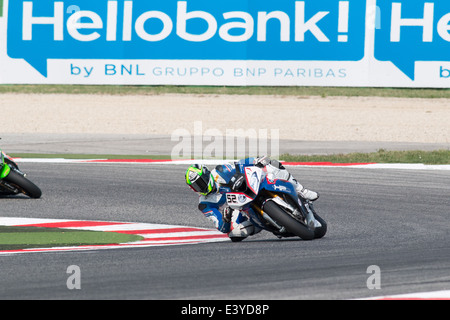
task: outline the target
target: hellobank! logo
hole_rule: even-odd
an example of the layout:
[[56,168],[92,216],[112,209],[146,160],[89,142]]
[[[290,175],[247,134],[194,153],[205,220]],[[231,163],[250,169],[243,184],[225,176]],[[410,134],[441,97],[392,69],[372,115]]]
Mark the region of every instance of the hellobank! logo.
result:
[[47,77],[47,60],[52,59],[123,59],[229,60],[358,61],[364,57],[366,1],[310,0],[305,1],[279,0],[192,0],[184,1],[166,0],[162,1],[150,0],[69,0],[65,1],[43,0],[11,0],[8,11],[7,52],[11,58],[24,59],[43,75]]
[[377,0],[377,6],[379,7],[381,27],[376,30],[375,39],[375,58],[381,61],[390,61],[402,71],[411,79],[415,80],[415,61],[450,61],[450,0],[444,0],[427,1],[423,0],[397,0],[393,1],[381,0]]

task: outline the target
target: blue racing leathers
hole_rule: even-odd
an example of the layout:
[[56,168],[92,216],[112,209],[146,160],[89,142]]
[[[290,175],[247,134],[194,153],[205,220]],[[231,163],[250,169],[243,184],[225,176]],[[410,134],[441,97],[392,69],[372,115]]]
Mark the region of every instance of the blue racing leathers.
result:
[[241,160],[233,164],[218,165],[215,169],[211,171],[215,181],[215,190],[206,196],[200,196],[199,201],[199,210],[208,218],[213,221],[216,228],[220,231],[228,234],[230,238],[243,238],[257,233],[262,230],[256,224],[252,223],[248,215],[244,212],[238,212],[235,209],[230,222],[224,219],[222,214],[227,207],[226,194],[232,191],[231,187],[233,179],[237,172],[245,172],[245,167],[254,166],[263,167],[267,173],[267,177],[272,180],[279,179],[291,182],[300,196],[304,197],[310,193],[314,195],[311,200],[313,201],[318,198],[318,194],[310,191],[306,189],[286,170],[282,164],[275,160],[271,160],[265,156],[257,159],[251,158]]
[[230,222],[224,221],[222,213],[227,206],[226,193],[231,192],[231,189],[229,185],[231,179],[236,173],[236,166],[240,166],[240,171],[244,173],[244,168],[248,166],[253,166],[253,158],[247,158],[249,159],[242,160],[233,165],[229,164],[219,165],[213,170],[211,171],[216,183],[216,191],[206,196],[200,196],[199,201],[199,210],[203,212],[204,215],[212,221],[217,229],[223,233],[227,233],[230,237],[241,237],[243,238],[261,231],[261,229],[253,225],[245,213],[235,211]]

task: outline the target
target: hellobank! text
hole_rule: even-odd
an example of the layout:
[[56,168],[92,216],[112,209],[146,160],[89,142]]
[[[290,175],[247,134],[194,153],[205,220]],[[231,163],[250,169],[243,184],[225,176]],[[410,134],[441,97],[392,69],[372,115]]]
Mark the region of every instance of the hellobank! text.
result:
[[[73,39],[84,42],[94,41],[103,37],[108,41],[132,41],[134,32],[140,39],[151,42],[161,41],[175,34],[181,39],[192,42],[202,42],[210,39],[217,35],[224,41],[231,42],[244,42],[256,36],[257,41],[262,42],[267,41],[268,28],[276,28],[278,33],[278,40],[282,42],[303,42],[308,32],[318,42],[331,42],[330,38],[320,26],[330,13],[330,11],[318,11],[306,19],[305,12],[305,1],[291,2],[295,12],[294,16],[279,10],[254,12],[253,15],[244,11],[231,11],[222,13],[219,17],[203,10],[189,10],[187,1],[176,1],[176,16],[160,11],[150,9],[153,3],[149,2],[150,11],[140,12],[135,11],[133,1],[124,1],[120,3],[116,1],[104,1],[104,8],[102,13],[81,9],[74,12],[66,19],[67,8],[64,2],[53,2],[53,14],[45,16],[34,14],[35,7],[40,6],[40,2],[24,1],[23,6],[23,24],[22,41],[32,41],[35,30],[40,25],[45,25],[53,27],[53,41],[64,41],[65,29]],[[339,16],[337,28],[348,31],[350,1],[339,1],[337,7]],[[189,31],[190,24],[202,22],[202,28],[196,32]],[[340,35],[336,40],[340,42],[347,42],[349,37]]]

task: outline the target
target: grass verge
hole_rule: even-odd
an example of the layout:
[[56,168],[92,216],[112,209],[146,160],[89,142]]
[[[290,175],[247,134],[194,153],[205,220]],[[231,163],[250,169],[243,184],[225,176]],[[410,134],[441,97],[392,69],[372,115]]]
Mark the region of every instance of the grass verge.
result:
[[0,226],[0,250],[15,250],[37,248],[62,247],[88,245],[102,245],[124,243],[138,241],[144,239],[140,236],[109,232],[78,230],[52,228],[32,227],[22,227]]
[[356,97],[367,96],[390,97],[415,98],[450,98],[450,89],[437,89],[397,88],[340,87],[297,87],[253,86],[240,87],[222,86],[146,86],[114,85],[0,85],[0,93],[24,93],[55,94],[97,94],[120,95],[148,95],[171,94],[213,94],[236,95],[266,95],[289,96],[319,96],[323,97],[332,96],[341,96]]
[[[450,150],[422,151],[418,150],[408,151],[390,151],[381,149],[376,152],[370,153],[353,153],[343,154],[321,155],[298,155],[284,154],[280,155],[279,159],[288,162],[320,162],[343,163],[416,163],[440,165],[445,164],[450,164]],[[97,155],[91,154],[89,155],[83,154],[9,154],[13,157],[22,158],[54,158],[77,159],[150,159],[161,160],[170,159],[170,156],[159,155],[155,156],[149,155]]]
[[280,159],[288,162],[321,162],[344,163],[419,163],[431,165],[439,165],[450,164],[450,150],[422,151],[418,150],[412,151],[389,151],[381,149],[376,152],[370,153],[352,153],[346,154],[320,155],[313,155],[309,156],[284,154],[280,156]]

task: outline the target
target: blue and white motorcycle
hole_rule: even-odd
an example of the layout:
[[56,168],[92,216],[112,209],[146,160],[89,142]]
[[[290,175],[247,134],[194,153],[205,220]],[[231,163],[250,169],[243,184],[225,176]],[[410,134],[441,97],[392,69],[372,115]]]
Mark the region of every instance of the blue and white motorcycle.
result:
[[[297,236],[304,240],[310,240],[324,237],[327,231],[327,224],[315,211],[312,202],[299,197],[293,185],[289,182],[285,180],[277,179],[272,180],[265,170],[254,166],[246,166],[236,163],[236,173],[231,191],[226,194],[227,203],[230,208],[240,211],[247,215],[251,222],[258,227],[273,233],[279,238],[286,237],[293,237]],[[237,237],[236,241],[241,240]]]

